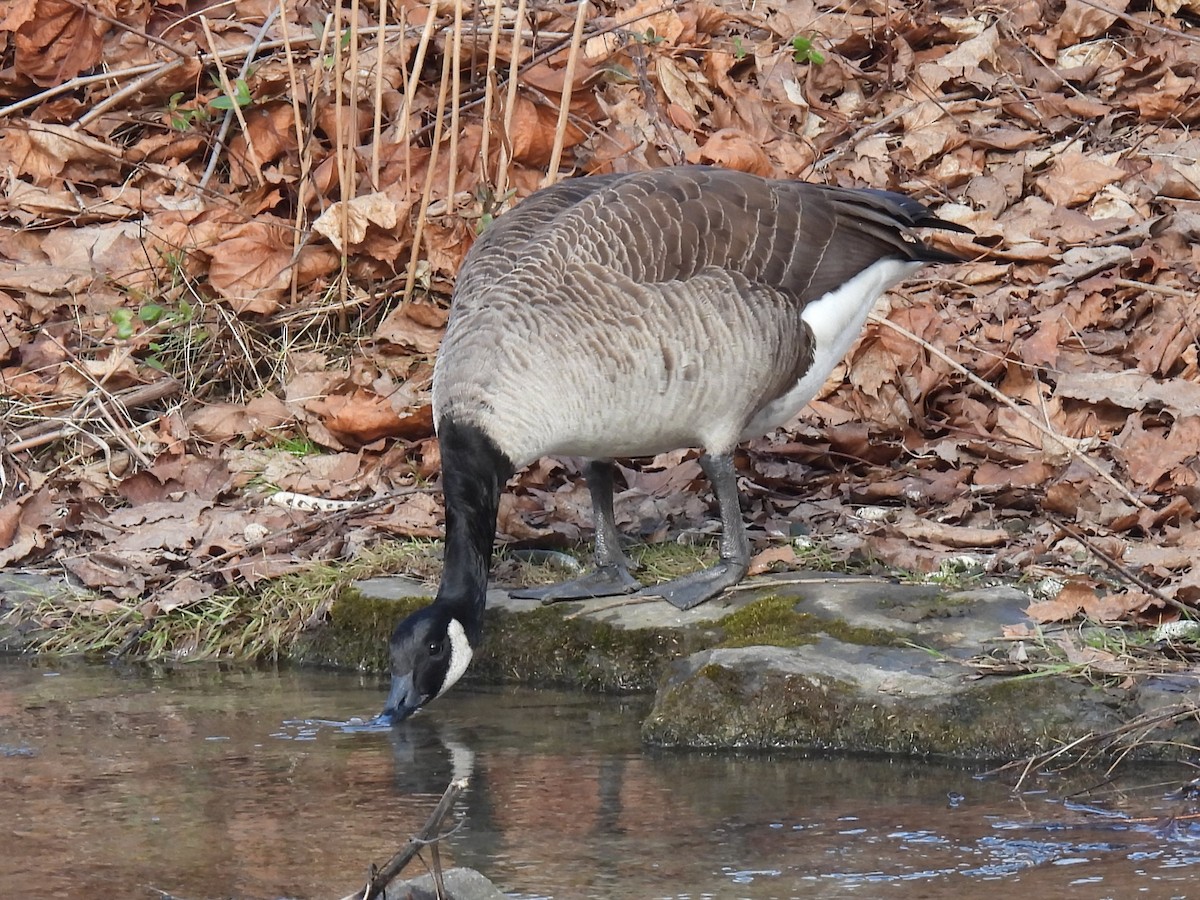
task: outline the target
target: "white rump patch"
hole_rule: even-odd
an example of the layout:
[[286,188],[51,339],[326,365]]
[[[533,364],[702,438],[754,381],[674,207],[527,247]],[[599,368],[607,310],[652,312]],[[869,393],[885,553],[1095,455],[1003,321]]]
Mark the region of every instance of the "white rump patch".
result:
[[788,392],[761,410],[742,434],[743,439],[759,436],[792,419],[821,389],[831,372],[844,357],[859,336],[868,315],[878,299],[886,290],[926,264],[919,262],[896,260],[882,260],[870,266],[840,287],[807,304],[801,316],[813,333],[813,358],[810,367]]
[[441,696],[460,679],[467,669],[473,657],[473,651],[461,623],[456,619],[450,619],[447,630],[450,640],[450,664],[443,685],[436,696]]

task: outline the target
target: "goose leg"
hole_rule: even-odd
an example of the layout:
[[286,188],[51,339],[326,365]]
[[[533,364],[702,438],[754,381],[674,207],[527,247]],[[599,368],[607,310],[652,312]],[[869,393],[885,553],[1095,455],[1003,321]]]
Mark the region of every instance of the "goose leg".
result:
[[750,560],[750,549],[741,512],[735,472],[732,456],[727,454],[713,455],[704,454],[700,459],[701,467],[713,486],[717,498],[722,528],[719,563],[711,568],[697,572],[657,585],[644,588],[637,595],[661,597],[682,611],[690,609],[714,597],[741,580],[747,572]]
[[610,460],[593,460],[588,464],[585,473],[592,501],[595,530],[595,552],[596,570],[576,579],[543,587],[517,589],[510,592],[511,596],[526,599],[537,599],[547,604],[559,601],[582,599],[631,593],[643,587],[629,572],[631,562],[621,549],[613,508],[613,484],[614,466]]

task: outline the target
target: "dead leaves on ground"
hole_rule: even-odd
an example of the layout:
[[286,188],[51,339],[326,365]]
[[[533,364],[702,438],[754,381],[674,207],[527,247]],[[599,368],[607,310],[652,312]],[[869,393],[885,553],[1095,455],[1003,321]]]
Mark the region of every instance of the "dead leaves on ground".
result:
[[[0,21],[6,70],[0,124],[5,203],[0,211],[0,370],[5,406],[0,562],[61,564],[85,582],[131,602],[154,590],[194,597],[307,556],[344,552],[344,523],[258,505],[255,494],[274,488],[341,499],[379,497],[437,473],[428,394],[431,365],[446,319],[445,296],[479,226],[539,183],[553,151],[574,10],[540,6],[518,30],[512,5],[463,9],[466,29],[455,42],[453,4],[400,3],[381,44],[369,11],[337,37],[289,8],[280,19],[244,5],[209,9],[207,22],[162,2],[82,6],[57,0],[19,0]],[[1080,613],[1121,618],[1169,614],[1113,576],[1116,565],[1176,602],[1195,605],[1200,424],[1200,162],[1197,48],[1176,17],[1198,12],[1190,0],[1157,0],[1146,6],[1029,0],[981,10],[807,1],[638,3],[594,6],[576,62],[562,168],[601,173],[696,161],[761,173],[909,191],[978,237],[938,236],[976,261],[930,273],[894,295],[890,319],[954,359],[1021,409],[1004,406],[953,367],[889,329],[872,324],[802,423],[752,444],[739,460],[751,524],[774,538],[812,531],[837,554],[927,571],[964,555],[994,574],[1066,573],[1070,591],[1030,610],[1047,622]],[[705,523],[709,500],[690,454],[628,467],[617,511],[629,532],[654,541]],[[526,540],[577,541],[589,507],[573,464],[545,460],[520,476],[501,511],[502,532]],[[424,493],[355,519],[389,533],[436,534],[438,509]],[[133,405],[119,402],[167,374],[185,387]],[[223,146],[216,139],[225,110],[244,101]],[[791,563],[790,546],[758,556],[758,567]],[[495,68],[487,67],[493,8],[500,12]],[[516,55],[520,73],[510,109],[506,75]],[[241,66],[256,35],[267,41],[243,76]],[[1111,482],[1078,460],[1087,453]]]

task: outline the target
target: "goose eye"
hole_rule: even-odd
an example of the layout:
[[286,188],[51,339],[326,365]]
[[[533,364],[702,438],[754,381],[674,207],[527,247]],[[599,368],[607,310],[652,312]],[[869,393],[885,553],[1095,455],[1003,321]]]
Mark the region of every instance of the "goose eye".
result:
[[427,649],[430,655],[436,657],[441,655],[443,651],[443,644],[439,641],[432,641],[427,644]]

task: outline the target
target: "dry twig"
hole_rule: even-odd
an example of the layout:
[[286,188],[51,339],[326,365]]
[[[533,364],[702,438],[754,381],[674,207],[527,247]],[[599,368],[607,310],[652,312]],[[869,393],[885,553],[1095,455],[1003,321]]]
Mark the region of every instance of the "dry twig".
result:
[[432,813],[420,830],[407,841],[406,845],[379,870],[372,873],[362,891],[347,896],[342,900],[373,900],[383,894],[387,887],[426,845],[433,844],[445,836],[439,833],[443,821],[449,813],[458,797],[467,787],[468,779],[464,778],[450,782]]

